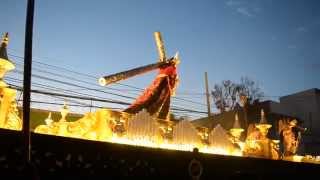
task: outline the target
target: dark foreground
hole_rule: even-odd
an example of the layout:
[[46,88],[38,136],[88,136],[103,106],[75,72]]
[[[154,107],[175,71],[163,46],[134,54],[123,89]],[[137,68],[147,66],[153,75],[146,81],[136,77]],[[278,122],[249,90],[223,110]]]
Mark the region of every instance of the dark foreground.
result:
[[22,143],[22,132],[4,130],[0,129],[0,179],[16,178],[30,179],[31,175],[35,179],[136,179],[136,177],[146,177],[149,179],[195,179],[197,178],[204,179],[287,179],[292,176],[294,179],[320,175],[320,165],[269,160],[250,158],[234,157],[230,157],[218,155],[204,154],[138,147],[124,145],[90,141],[52,136],[32,134],[32,165],[26,165],[23,160]]

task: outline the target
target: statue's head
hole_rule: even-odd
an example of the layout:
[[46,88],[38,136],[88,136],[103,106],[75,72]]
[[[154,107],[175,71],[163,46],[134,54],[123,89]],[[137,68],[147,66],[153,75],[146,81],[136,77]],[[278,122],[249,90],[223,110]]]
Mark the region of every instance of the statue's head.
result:
[[160,69],[160,74],[166,75],[169,76],[175,76],[177,74],[176,67],[177,66],[169,65],[161,68]]
[[291,127],[295,127],[297,124],[298,123],[296,119],[294,119],[290,121],[289,124]]

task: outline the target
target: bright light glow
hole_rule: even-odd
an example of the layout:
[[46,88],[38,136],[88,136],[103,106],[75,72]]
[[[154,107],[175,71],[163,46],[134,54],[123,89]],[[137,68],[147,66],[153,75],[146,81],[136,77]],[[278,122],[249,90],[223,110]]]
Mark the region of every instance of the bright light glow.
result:
[[204,147],[206,146],[200,147],[196,147],[195,145],[189,144],[173,144],[168,142],[164,142],[160,143],[161,142],[155,142],[146,137],[134,139],[129,139],[125,137],[120,137],[114,136],[109,140],[107,140],[107,142],[114,143],[130,145],[147,147],[154,148],[168,149],[171,150],[188,151],[192,152],[194,148],[198,148],[200,152],[210,154],[230,155],[235,156],[242,156],[242,152],[240,151],[232,151],[222,147],[214,148],[216,147]]
[[[120,121],[125,129],[117,129],[116,126],[112,111],[106,109],[98,110],[97,112],[89,114],[78,120],[73,122],[68,122],[66,118],[68,112],[65,107],[61,112],[62,118],[58,121],[52,122],[49,114],[46,125],[41,125],[36,128],[34,132],[38,133],[54,135],[100,141],[112,143],[153,148],[192,152],[196,147],[200,153],[215,154],[231,156],[243,156],[243,154],[249,157],[248,152],[253,152],[253,155],[260,155],[264,147],[261,143],[270,141],[264,139],[262,140],[247,139],[246,142],[241,142],[240,140],[232,141],[226,131],[218,124],[210,133],[206,133],[210,143],[201,141],[201,137],[197,131],[189,121],[182,121],[176,124],[171,123],[161,124],[154,117],[149,115],[147,111],[142,111],[135,115],[127,119],[123,118]],[[283,160],[298,162],[310,162],[319,163],[320,158],[307,158],[304,156],[293,156]],[[230,131],[234,136],[240,136],[244,129],[235,128]],[[260,128],[261,129],[266,131],[270,126],[264,123]],[[273,143],[278,144],[279,140],[272,140]]]
[[301,162],[303,157],[303,156],[298,155],[294,155],[292,160],[295,162]]

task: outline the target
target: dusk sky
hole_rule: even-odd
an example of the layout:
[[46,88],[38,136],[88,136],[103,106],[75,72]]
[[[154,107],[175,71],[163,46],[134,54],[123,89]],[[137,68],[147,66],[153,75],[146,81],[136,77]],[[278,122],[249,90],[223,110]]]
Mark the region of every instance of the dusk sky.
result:
[[[320,88],[320,1],[314,0],[203,0],[196,1],[178,0],[105,0],[86,1],[76,0],[36,0],[34,27],[34,54],[38,61],[93,75],[97,77],[156,62],[158,56],[153,35],[154,31],[161,31],[165,44],[167,56],[173,56],[176,51],[180,53],[181,63],[179,67],[180,83],[177,96],[203,103],[206,102],[204,96],[191,96],[187,93],[204,93],[204,72],[208,71],[209,87],[228,79],[239,82],[241,76],[246,76],[258,82],[266,96],[279,96],[286,95],[311,88]],[[0,9],[1,22],[0,27],[0,32],[10,32],[9,54],[23,55],[26,6],[26,0],[1,0]],[[123,83],[143,88],[148,87],[156,73],[150,73],[124,81]],[[198,109],[206,111],[205,107],[199,106]]]

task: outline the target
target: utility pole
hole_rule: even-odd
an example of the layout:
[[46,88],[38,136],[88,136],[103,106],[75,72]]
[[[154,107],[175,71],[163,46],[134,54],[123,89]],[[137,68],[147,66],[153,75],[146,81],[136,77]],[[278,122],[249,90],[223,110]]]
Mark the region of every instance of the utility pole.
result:
[[23,89],[23,125],[24,145],[25,159],[28,164],[31,160],[31,149],[30,128],[30,100],[31,92],[30,94],[31,88],[31,81],[32,59],[32,46],[33,30],[34,8],[34,0],[28,0],[27,3],[26,21],[25,32],[25,39],[24,60],[24,68]]
[[208,83],[208,79],[207,72],[205,72],[205,79],[206,93],[207,105],[208,111],[207,109],[208,115],[209,120],[211,117],[211,112],[210,101],[209,88]]

